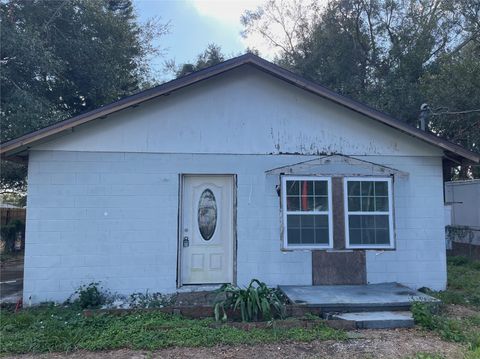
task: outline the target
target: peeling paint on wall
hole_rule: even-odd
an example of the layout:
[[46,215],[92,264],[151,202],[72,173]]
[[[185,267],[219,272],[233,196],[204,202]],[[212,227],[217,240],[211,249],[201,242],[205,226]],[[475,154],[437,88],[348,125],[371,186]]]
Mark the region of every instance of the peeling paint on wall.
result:
[[234,71],[219,78],[195,85],[162,98],[150,101],[137,108],[123,111],[97,123],[80,127],[73,133],[36,147],[45,150],[146,152],[159,153],[220,153],[243,154],[298,153],[306,155],[321,153],[341,153],[349,155],[392,155],[437,156],[442,154],[441,150],[345,108],[252,69],[245,68],[241,71]]

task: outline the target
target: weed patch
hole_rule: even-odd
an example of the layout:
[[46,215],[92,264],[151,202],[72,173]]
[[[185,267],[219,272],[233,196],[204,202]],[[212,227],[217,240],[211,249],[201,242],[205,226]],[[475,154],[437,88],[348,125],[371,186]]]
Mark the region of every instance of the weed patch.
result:
[[471,260],[464,257],[448,257],[448,288],[446,291],[434,292],[428,292],[432,295],[441,300],[445,304],[454,304],[465,305],[480,309],[480,261]]
[[122,315],[99,313],[87,318],[75,307],[58,307],[48,306],[30,309],[17,313],[2,311],[0,330],[1,341],[0,346],[0,353],[68,352],[81,349],[88,350],[104,350],[124,348],[148,350],[154,350],[172,346],[189,347],[208,347],[220,344],[230,345],[241,344],[254,344],[291,341],[306,341],[331,339],[342,340],[347,338],[345,332],[326,327],[320,324],[311,328],[278,328],[274,324],[268,328],[255,328],[248,331],[226,325],[214,326],[214,319],[192,320],[155,311],[151,312],[132,312]]
[[427,303],[417,302],[412,305],[412,313],[417,324],[426,329],[437,332],[444,340],[468,344],[469,351],[466,356],[468,358],[480,358],[480,314],[473,315],[463,318],[459,318],[449,317],[446,305],[450,304],[454,304],[467,306],[477,310],[480,309],[480,262],[461,257],[450,257],[448,260],[448,286],[447,290],[438,292],[431,291],[427,291],[427,293],[438,298],[444,302],[442,306],[434,305]]

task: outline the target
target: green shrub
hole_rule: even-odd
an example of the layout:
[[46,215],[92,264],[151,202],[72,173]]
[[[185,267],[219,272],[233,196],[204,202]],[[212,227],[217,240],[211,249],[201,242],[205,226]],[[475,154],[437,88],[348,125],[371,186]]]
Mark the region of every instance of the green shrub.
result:
[[[265,283],[253,278],[246,288],[241,288],[228,284],[224,284],[221,288],[217,290],[217,299],[214,305],[215,320],[227,320],[227,309],[239,310],[243,321],[272,320],[275,316],[284,317],[285,307],[276,290],[268,287]],[[219,317],[222,311],[222,318]]]
[[148,291],[145,293],[134,293],[130,295],[128,302],[129,307],[134,309],[143,308],[160,308],[168,306],[173,304],[174,300],[174,296],[160,293],[149,293]]
[[455,266],[462,266],[468,263],[469,262],[468,258],[461,256],[454,256],[452,257],[448,257],[448,263]]
[[438,325],[435,314],[439,308],[437,306],[431,303],[423,302],[413,302],[411,308],[411,309],[415,323],[427,329],[432,330],[436,329],[437,325]]
[[94,309],[99,308],[106,303],[109,296],[107,292],[101,287],[99,287],[100,283],[98,282],[92,282],[87,285],[83,285],[79,287],[75,293],[78,295],[78,299],[73,303],[78,303],[79,307],[83,309]]
[[9,222],[8,224],[0,226],[0,234],[1,238],[5,243],[5,251],[8,253],[14,253],[15,242],[17,238],[17,235],[25,230],[25,225],[23,221],[17,219]]
[[431,303],[423,302],[416,302],[412,304],[411,310],[416,324],[421,326],[426,329],[438,332],[443,339],[455,342],[464,342],[469,341],[469,333],[465,331],[465,322],[461,320],[451,319],[440,314],[438,305],[435,305]]

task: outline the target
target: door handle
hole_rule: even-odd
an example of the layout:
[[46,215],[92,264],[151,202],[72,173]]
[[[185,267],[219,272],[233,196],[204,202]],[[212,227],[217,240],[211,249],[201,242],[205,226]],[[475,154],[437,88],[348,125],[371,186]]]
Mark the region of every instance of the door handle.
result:
[[185,236],[183,239],[183,247],[189,247],[189,240],[188,236]]

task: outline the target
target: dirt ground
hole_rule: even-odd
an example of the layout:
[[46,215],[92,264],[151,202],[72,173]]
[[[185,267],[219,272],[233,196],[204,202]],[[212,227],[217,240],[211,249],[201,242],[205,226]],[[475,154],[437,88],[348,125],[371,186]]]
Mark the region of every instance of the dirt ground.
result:
[[434,335],[417,329],[399,329],[397,330],[363,330],[350,333],[351,340],[343,341],[316,341],[309,343],[300,343],[296,342],[258,345],[254,346],[218,346],[210,348],[169,348],[152,352],[146,351],[121,350],[97,352],[80,351],[69,354],[58,353],[52,354],[15,356],[15,358],[30,359],[50,358],[87,359],[99,358],[110,359],[120,359],[133,358],[137,359],[150,358],[193,358],[197,359],[224,358],[243,358],[247,359],[256,358],[327,358],[335,359],[378,358],[405,358],[414,355],[419,352],[436,353],[450,359],[462,358],[465,348],[455,343],[444,342]]

